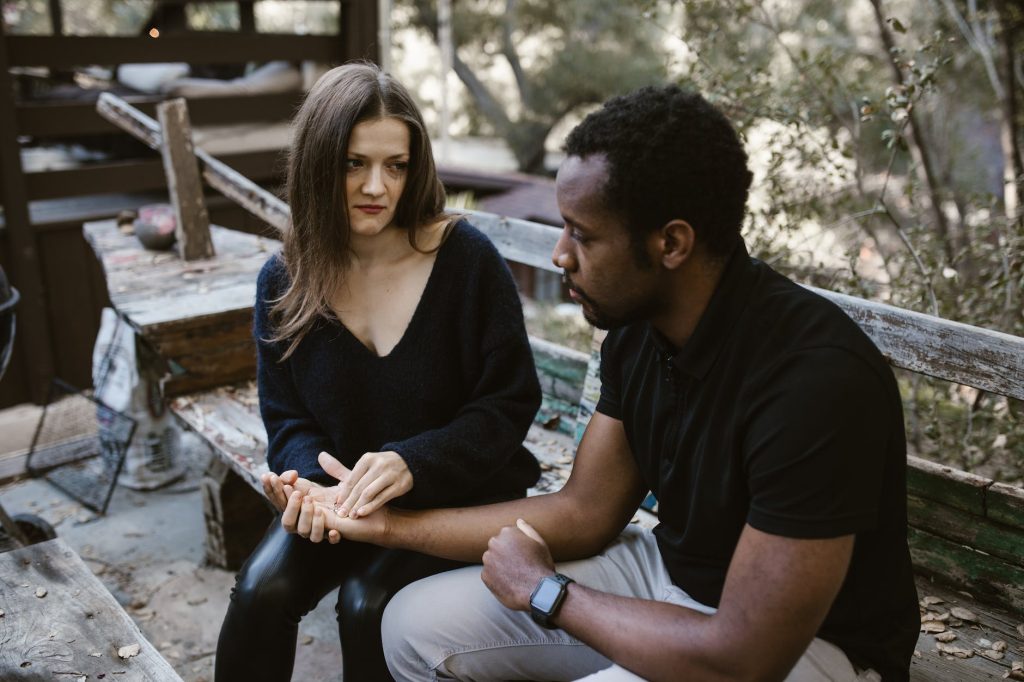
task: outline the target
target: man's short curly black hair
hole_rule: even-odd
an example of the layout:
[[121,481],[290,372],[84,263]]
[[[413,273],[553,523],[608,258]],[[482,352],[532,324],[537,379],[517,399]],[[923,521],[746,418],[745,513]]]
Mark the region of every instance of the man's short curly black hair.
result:
[[566,154],[583,158],[595,154],[605,154],[609,175],[605,191],[605,204],[624,218],[636,243],[653,230],[674,219],[685,219],[694,229],[698,239],[712,256],[726,256],[731,252],[738,238],[752,175],[747,167],[747,158],[737,134],[724,115],[699,94],[670,85],[662,87],[648,87],[611,99],[600,109],[587,116],[569,135],[565,144]]

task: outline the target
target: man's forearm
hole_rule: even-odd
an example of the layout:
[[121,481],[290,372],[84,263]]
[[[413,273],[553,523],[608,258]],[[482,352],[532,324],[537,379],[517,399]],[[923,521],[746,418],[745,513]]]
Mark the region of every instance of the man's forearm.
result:
[[741,652],[733,652],[730,643],[713,633],[718,629],[713,617],[688,608],[661,602],[616,596],[574,583],[569,586],[567,596],[554,620],[555,624],[623,667],[652,682],[680,680],[743,680],[750,663]]
[[386,546],[412,550],[431,555],[467,562],[479,562],[487,547],[488,541],[505,526],[515,525],[517,518],[527,520],[547,538],[558,559],[577,558],[595,553],[607,540],[594,538],[592,533],[578,532],[566,532],[576,526],[569,517],[574,513],[566,499],[555,493],[477,507],[415,511],[392,509],[388,518],[388,526],[380,543]]

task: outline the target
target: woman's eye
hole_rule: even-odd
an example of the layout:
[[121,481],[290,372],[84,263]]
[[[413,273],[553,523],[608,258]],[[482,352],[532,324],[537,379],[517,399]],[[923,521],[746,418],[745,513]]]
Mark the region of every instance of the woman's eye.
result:
[[408,162],[393,162],[390,166],[391,170],[396,173],[404,173],[408,168]]
[[361,168],[363,164],[361,160],[352,158],[346,160],[346,166],[348,170],[355,170]]

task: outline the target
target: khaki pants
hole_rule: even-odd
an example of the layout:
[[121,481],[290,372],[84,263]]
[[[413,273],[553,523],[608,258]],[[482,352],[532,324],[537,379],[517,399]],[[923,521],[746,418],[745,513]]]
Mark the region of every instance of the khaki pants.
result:
[[[460,680],[467,682],[489,682],[499,680],[521,680],[609,682],[643,682],[641,678],[624,669],[561,630],[547,630],[535,624],[528,613],[505,609],[479,580],[480,567],[474,566],[447,572],[410,584],[395,596],[385,611],[382,628],[385,657],[392,675],[398,682]],[[663,601],[711,614],[715,609],[697,602],[671,582],[651,531],[631,526],[599,556],[558,565],[558,570],[586,586],[617,595]],[[856,671],[840,648],[816,638],[787,678],[789,682],[850,682],[861,680],[876,682],[881,678],[875,671]]]

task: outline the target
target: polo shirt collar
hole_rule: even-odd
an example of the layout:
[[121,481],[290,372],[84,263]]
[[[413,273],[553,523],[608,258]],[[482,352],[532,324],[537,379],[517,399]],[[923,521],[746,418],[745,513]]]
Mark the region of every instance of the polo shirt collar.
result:
[[678,371],[695,379],[702,380],[713,365],[727,338],[750,299],[750,293],[755,284],[756,270],[741,237],[728,261],[717,286],[693,334],[681,348],[677,349],[659,332],[652,326],[648,325],[650,336],[659,353],[670,358],[671,365]]

